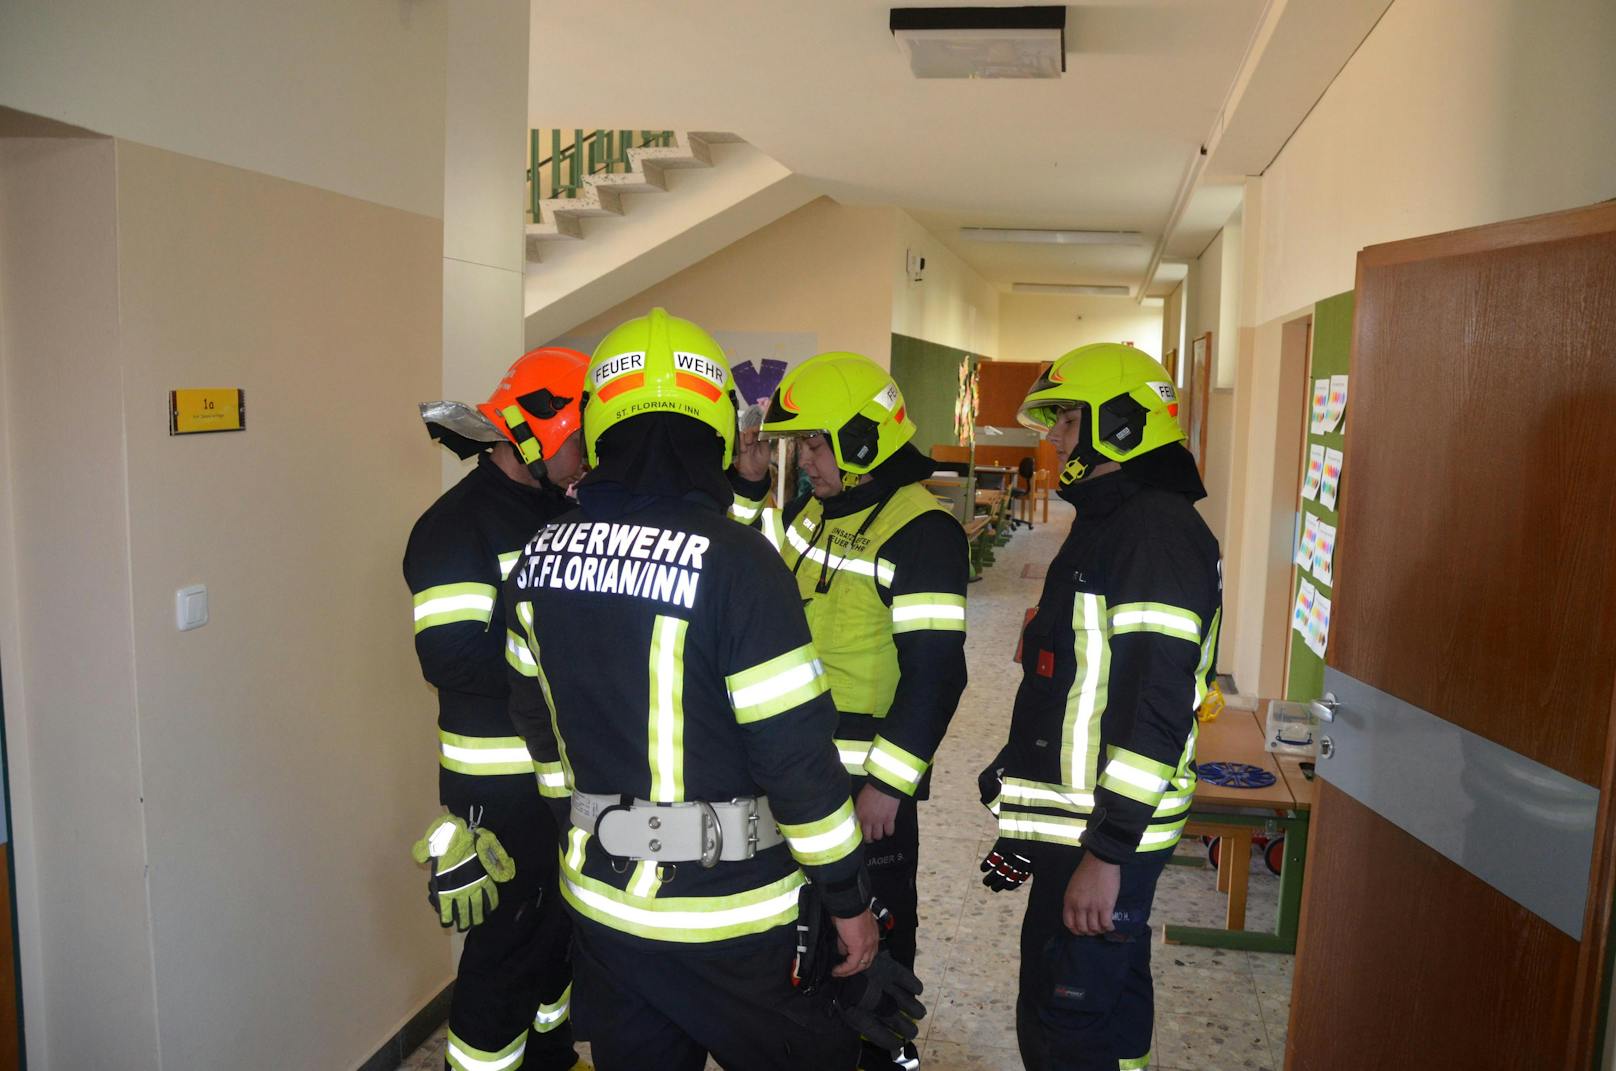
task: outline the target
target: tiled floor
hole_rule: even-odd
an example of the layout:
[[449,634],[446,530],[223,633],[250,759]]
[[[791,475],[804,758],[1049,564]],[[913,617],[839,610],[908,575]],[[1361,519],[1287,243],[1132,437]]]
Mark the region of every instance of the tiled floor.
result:
[[[1071,523],[1071,509],[1052,501],[1049,522],[1018,533],[969,593],[968,650],[971,680],[949,734],[937,756],[932,800],[922,805],[920,954],[916,972],[924,979],[929,1014],[921,1025],[922,1066],[929,1071],[979,1071],[1020,1068],[1013,1025],[1018,930],[1025,894],[989,892],[980,885],[977,864],[994,840],[992,820],[977,800],[976,776],[1002,745],[1021,668],[1011,661],[1024,609],[1036,601],[1042,581],[1023,577],[1023,566],[1047,564]],[[1291,957],[1161,945],[1159,931],[1152,958],[1157,1000],[1153,1067],[1161,1071],[1277,1071],[1281,1068],[1291,986]],[[1155,904],[1154,921],[1221,926],[1225,907],[1210,867],[1171,867],[1164,872]],[[1278,884],[1253,855],[1247,925],[1252,929],[1273,926]],[[407,1071],[428,1071],[442,1066],[442,1031],[403,1065]],[[1201,845],[1185,843],[1180,854],[1200,858]]]

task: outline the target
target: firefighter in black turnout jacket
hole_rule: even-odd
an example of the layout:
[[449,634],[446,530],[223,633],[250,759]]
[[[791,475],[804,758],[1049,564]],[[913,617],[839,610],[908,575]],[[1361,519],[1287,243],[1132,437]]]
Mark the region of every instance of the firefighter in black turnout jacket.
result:
[[571,350],[539,349],[525,355],[509,368],[490,400],[474,408],[454,401],[423,404],[421,413],[431,435],[463,458],[478,456],[477,466],[424,513],[410,535],[403,572],[414,597],[415,646],[425,679],[439,690],[440,799],[450,813],[433,822],[415,849],[416,860],[430,867],[429,895],[443,925],[468,930],[451,1005],[446,1063],[458,1071],[507,1071],[516,1067],[560,1071],[576,1064],[569,1014],[569,923],[555,886],[555,825],[540,792],[563,792],[560,765],[534,762],[511,724],[507,674],[508,642],[500,588],[527,540],[546,522],[572,507],[563,490],[581,471],[580,401],[587,358]]
[[1024,1065],[1034,1071],[1116,1071],[1149,1066],[1153,1021],[1149,915],[1157,879],[1178,840],[1195,790],[1196,714],[1214,670],[1221,600],[1221,569],[1217,544],[1192,504],[1205,493],[1176,418],[1177,395],[1163,366],[1129,346],[1105,343],[1082,347],[1059,358],[1034,385],[1020,409],[1023,424],[1046,431],[1064,461],[1059,494],[1077,508],[1072,531],[1050,565],[1038,609],[1023,633],[1023,678],[1014,706],[1008,743],[981,778],[983,799],[997,817],[1000,839],[982,866],[990,889],[1011,889],[1033,877],[1021,935],[1017,1031]]
[[578,487],[579,510],[545,526],[528,545],[506,588],[510,627],[520,640],[513,671],[513,714],[533,753],[560,762],[568,789],[560,887],[574,916],[574,1017],[600,1071],[699,1071],[710,1054],[729,1069],[847,1071],[856,1060],[857,1037],[830,1003],[792,987],[799,909],[806,885],[824,906],[847,957],[833,972],[873,993],[893,976],[879,947],[852,800],[832,742],[835,711],[789,575],[763,536],[726,520],[729,488],[723,474],[733,448],[736,419],[730,367],[715,341],[697,326],[657,309],[608,333],[590,361],[583,426],[593,472]]
[[[791,569],[838,712],[837,749],[852,782],[874,893],[892,912],[888,943],[895,959],[913,970],[917,936],[918,801],[928,796],[931,764],[967,682],[964,642],[969,549],[962,527],[920,483],[934,468],[909,441],[916,431],[894,379],[871,360],[849,352],[817,354],[787,374],[773,394],[759,436],[744,433],[731,480],[736,494],[731,516],[760,526]],[[768,491],[768,443],[771,438],[791,438],[812,490],[779,510],[761,508]],[[891,1053],[867,1043],[860,1068],[918,1068],[915,1046]]]

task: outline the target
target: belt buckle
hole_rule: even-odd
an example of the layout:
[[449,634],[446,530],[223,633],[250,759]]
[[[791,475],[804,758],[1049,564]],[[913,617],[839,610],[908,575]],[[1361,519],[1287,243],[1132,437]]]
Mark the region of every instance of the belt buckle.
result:
[[712,804],[705,801],[696,801],[696,805],[701,815],[701,828],[702,840],[700,862],[703,867],[709,869],[715,866],[720,860],[723,848],[723,834],[721,824],[716,811]]
[[757,797],[738,797],[731,800],[731,805],[745,808],[746,832],[747,849],[745,858],[751,858],[756,855],[759,841],[758,827],[759,821],[759,810]]

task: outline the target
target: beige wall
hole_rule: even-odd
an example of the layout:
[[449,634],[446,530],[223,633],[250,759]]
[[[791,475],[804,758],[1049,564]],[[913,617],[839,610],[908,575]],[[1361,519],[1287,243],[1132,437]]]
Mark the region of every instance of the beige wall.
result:
[[[1197,505],[1209,527],[1227,552],[1229,497],[1233,469],[1232,454],[1234,399],[1232,390],[1215,387],[1225,347],[1223,317],[1226,300],[1224,274],[1229,258],[1226,254],[1226,231],[1221,231],[1191,266],[1185,285],[1186,353],[1193,340],[1209,330],[1213,332],[1213,364],[1211,378],[1214,385],[1207,403],[1208,429],[1204,479],[1208,496]],[[1188,384],[1187,395],[1192,405],[1196,383]]]
[[711,331],[815,333],[820,349],[844,349],[868,355],[885,367],[889,362],[893,299],[889,257],[895,243],[896,213],[893,209],[843,206],[823,196],[565,333],[576,338],[597,335],[658,305]]
[[16,872],[16,905],[29,1063],[40,1068],[118,1066],[135,1070],[159,1067],[144,834],[129,540],[130,509],[120,360],[114,147],[110,140],[4,140],[0,142],[0,417],[0,495],[8,521],[0,530],[0,634]]
[[1611,102],[1616,99],[1616,65],[1610,58],[1616,35],[1616,5],[1607,0],[1561,0],[1549,4],[1512,0],[1398,0],[1390,8],[1265,174],[1262,295],[1257,322],[1268,322],[1292,310],[1353,287],[1356,252],[1366,245],[1587,204],[1616,196],[1616,137],[1612,136]]
[[1027,294],[1008,293],[1000,298],[1000,328],[999,359],[1014,361],[1049,361],[1076,347],[1096,342],[1128,342],[1158,358],[1163,334],[1162,307],[1142,307],[1129,297]]
[[[446,142],[443,241],[443,397],[476,402],[488,397],[502,372],[524,351],[523,291],[525,259],[522,211],[525,195],[527,85],[529,0],[463,0],[449,8]],[[473,465],[441,450],[445,485],[459,478]]]
[[[420,875],[404,851],[435,811],[434,702],[417,669],[400,560],[410,524],[439,489],[435,461],[415,420],[367,420],[368,413],[405,414],[439,389],[442,230],[437,221],[271,178],[119,142],[119,253],[135,634],[160,1033],[166,1066],[242,1066],[243,1052],[263,1054],[263,1066],[348,1067],[368,1057],[397,1025],[450,979],[445,938],[422,915]],[[250,416],[245,434],[185,439],[167,437],[162,402],[168,387],[202,382],[245,386]],[[197,632],[177,633],[172,624],[174,588],[199,581],[211,585],[213,620]]]
[[[896,211],[896,238],[888,264],[892,297],[891,332],[997,358],[1001,347],[1001,296],[995,288],[907,213]],[[908,250],[925,258],[926,263],[921,282],[914,282],[906,272]]]
[[1616,138],[1610,134],[1609,102],[1616,97],[1616,66],[1609,62],[1609,44],[1616,39],[1616,8],[1606,0],[1570,0],[1546,6],[1513,0],[1400,0],[1394,3],[1260,180],[1249,182],[1245,205],[1249,248],[1244,259],[1244,324],[1255,329],[1249,361],[1240,362],[1240,376],[1253,375],[1246,413],[1251,430],[1234,463],[1251,473],[1280,475],[1250,480],[1231,509],[1243,515],[1241,536],[1224,550],[1242,594],[1225,641],[1243,689],[1277,687],[1283,671],[1285,637],[1241,619],[1260,604],[1271,618],[1275,593],[1290,586],[1284,560],[1295,503],[1281,500],[1293,428],[1280,426],[1285,324],[1310,311],[1313,302],[1353,288],[1357,251],[1367,245],[1583,205],[1616,196]]
[[1185,284],[1180,282],[1164,300],[1162,308],[1162,328],[1159,355],[1165,360],[1166,354],[1174,349],[1178,351],[1177,371],[1180,385],[1185,374],[1187,347],[1184,322]]
[[445,29],[447,0],[279,0],[273,4],[243,0],[180,0],[159,4],[103,0],[9,0],[0,6],[0,104],[106,133],[303,182],[418,213],[439,216],[443,202]]
[[[452,976],[447,943],[426,915],[407,845],[436,809],[432,740],[434,704],[415,667],[400,559],[409,525],[440,486],[436,460],[414,420],[372,417],[405,412],[440,389],[441,221],[124,141],[7,144],[0,356],[6,380],[3,457],[14,529],[0,571],[10,573],[21,630],[5,633],[6,716],[17,792],[19,911],[22,927],[30,1063],[39,1067],[157,1067],[203,1066],[349,1068],[365,1059]],[[249,406],[246,432],[181,439],[167,435],[166,391],[199,385],[244,387]],[[174,589],[193,582],[209,585],[212,620],[197,632],[175,630]]]

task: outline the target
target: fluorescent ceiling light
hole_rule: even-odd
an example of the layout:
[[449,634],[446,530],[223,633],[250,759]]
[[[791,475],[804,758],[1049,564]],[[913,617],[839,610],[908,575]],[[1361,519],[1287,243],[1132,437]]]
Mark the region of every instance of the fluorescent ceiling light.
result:
[[1069,230],[974,227],[961,227],[959,232],[962,239],[973,241],[991,242],[1072,245],[1144,245],[1143,235],[1136,231]]
[[958,7],[892,8],[888,26],[909,60],[912,73],[918,78],[1059,78],[1065,70],[1064,32],[1066,13],[1064,4],[1014,7]]
[[1057,284],[1017,282],[1012,284],[1011,291],[1015,293],[1025,293],[1079,295],[1129,296],[1132,292],[1131,287],[1124,285]]

